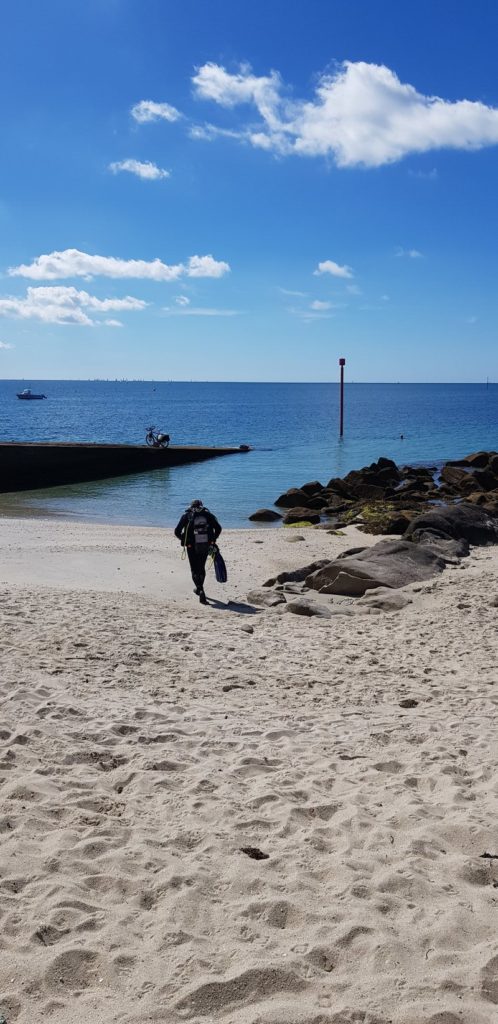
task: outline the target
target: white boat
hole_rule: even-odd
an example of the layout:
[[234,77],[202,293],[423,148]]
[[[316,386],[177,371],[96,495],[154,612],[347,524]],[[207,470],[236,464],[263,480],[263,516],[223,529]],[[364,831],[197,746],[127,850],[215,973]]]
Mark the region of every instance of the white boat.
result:
[[27,401],[31,401],[36,398],[46,398],[46,394],[34,394],[30,387],[25,387],[25,391],[16,391],[17,398],[23,398]]

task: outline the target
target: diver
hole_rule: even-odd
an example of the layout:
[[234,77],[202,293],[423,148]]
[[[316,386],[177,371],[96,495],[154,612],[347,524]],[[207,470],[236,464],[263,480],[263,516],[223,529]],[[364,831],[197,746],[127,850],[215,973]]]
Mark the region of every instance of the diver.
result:
[[214,515],[207,509],[199,499],[195,499],[180,519],[174,533],[181,543],[188,556],[194,588],[194,592],[199,598],[201,604],[207,603],[204,587],[206,562],[210,547],[217,539],[222,531],[221,526]]

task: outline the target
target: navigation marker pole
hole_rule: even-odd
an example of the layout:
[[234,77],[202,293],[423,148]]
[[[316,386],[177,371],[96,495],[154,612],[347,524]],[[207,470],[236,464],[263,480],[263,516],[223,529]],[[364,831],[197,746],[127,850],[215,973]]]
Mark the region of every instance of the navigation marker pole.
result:
[[344,367],[346,362],[345,358],[339,358],[340,374],[340,436],[342,439],[344,432]]

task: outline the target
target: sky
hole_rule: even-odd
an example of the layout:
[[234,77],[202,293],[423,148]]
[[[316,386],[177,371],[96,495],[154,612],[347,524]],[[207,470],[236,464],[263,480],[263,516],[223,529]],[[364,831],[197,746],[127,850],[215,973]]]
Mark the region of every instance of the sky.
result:
[[498,381],[497,311],[498,165],[498,4],[493,0],[459,4],[450,0],[233,0],[3,0],[0,48],[1,159],[0,164],[0,378],[118,378],[273,381],[328,381],[337,379],[339,357],[346,357],[346,379],[361,381]]

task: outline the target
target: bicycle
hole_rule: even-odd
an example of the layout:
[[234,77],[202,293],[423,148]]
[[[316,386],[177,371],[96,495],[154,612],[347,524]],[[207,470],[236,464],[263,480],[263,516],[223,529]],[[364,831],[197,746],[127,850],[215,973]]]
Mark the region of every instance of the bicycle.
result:
[[147,430],[145,441],[148,446],[156,448],[168,448],[170,441],[170,435],[156,431],[156,427],[153,425],[146,428]]

